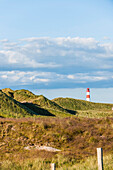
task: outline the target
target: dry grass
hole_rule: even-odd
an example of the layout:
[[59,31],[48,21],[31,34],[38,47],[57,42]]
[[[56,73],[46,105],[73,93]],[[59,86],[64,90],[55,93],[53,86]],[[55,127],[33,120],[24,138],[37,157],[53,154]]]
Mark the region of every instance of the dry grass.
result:
[[[89,157],[81,160],[78,162],[75,160],[74,160],[70,162],[69,163],[69,159],[65,157],[65,159],[63,156],[59,156],[55,158],[54,158],[50,161],[46,161],[48,160],[38,158],[29,160],[25,160],[18,162],[11,161],[7,160],[1,162],[3,163],[0,163],[0,169],[3,170],[36,170],[50,170],[51,162],[54,162],[56,166],[56,170],[98,170],[97,158],[94,156]],[[112,170],[113,166],[113,154],[107,154],[109,155],[104,155],[103,159],[104,165],[104,170]]]
[[[21,162],[25,161],[33,161],[39,159],[49,162],[56,160],[56,164],[61,161],[60,165],[64,166],[65,165],[72,166],[79,162],[84,158],[96,155],[96,148],[101,146],[104,150],[104,153],[112,153],[113,149],[113,119],[111,118],[101,119],[75,118],[37,118],[7,119],[0,119],[0,159],[2,163],[7,160],[16,164],[16,165]],[[34,146],[37,145],[42,145],[49,146],[62,150],[58,153],[49,152],[45,151],[40,151],[36,149],[29,150],[25,150],[24,147],[29,146]]]
[[113,117],[113,111],[111,110],[106,110],[108,111],[104,110],[77,110],[76,113],[77,111],[76,115],[77,117],[90,118],[100,118]]

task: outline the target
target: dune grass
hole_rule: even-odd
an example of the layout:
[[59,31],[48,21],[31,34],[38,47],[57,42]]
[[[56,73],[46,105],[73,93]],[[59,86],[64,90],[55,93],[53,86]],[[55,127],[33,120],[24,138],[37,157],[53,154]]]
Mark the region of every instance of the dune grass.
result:
[[66,109],[75,110],[73,111],[80,110],[102,110],[107,111],[112,109],[113,105],[113,104],[109,104],[99,103],[90,102],[83,100],[76,99],[70,98],[56,98],[51,101],[53,101],[62,107]]
[[34,116],[32,115],[35,114],[33,111],[23,105],[12,98],[8,96],[4,93],[1,91],[0,92],[0,117],[11,117],[15,118],[26,117]]
[[[42,159],[39,158],[32,160],[33,159],[29,160],[17,162],[6,160],[1,163],[0,164],[0,169],[3,170],[35,170],[50,170],[51,164],[52,163],[54,162],[56,166],[56,170],[98,170],[97,156],[90,157],[83,159],[78,162],[75,160],[74,159],[71,163],[67,158],[62,157],[64,156],[59,156],[55,158],[54,158],[50,161],[49,161]],[[113,154],[108,154],[103,157],[104,166],[104,170],[112,170],[113,166]]]
[[76,117],[90,118],[100,118],[113,117],[113,111],[111,110],[77,110],[76,113]]
[[42,95],[36,95],[31,92],[28,90],[23,89],[21,90],[16,90],[14,91],[9,88],[4,88],[6,89],[2,89],[2,92],[6,93],[7,95],[11,97],[17,101],[22,103],[23,105],[27,107],[34,112],[38,114],[36,115],[47,116],[58,116],[63,117],[70,116],[71,114],[70,112],[60,106],[56,103],[48,99]]
[[[36,95],[31,92],[28,90],[23,90],[25,89],[20,90],[16,90],[14,91],[8,88],[1,90],[13,99],[18,100],[16,101],[21,102],[22,105],[34,112],[35,112],[35,115],[45,116],[68,117],[76,116],[77,117],[98,118],[107,117],[113,117],[113,112],[112,110],[113,104],[109,104],[97,103],[89,102],[82,100],[75,99],[69,98],[58,98],[51,100],[48,99],[42,95]],[[10,114],[6,113],[7,117],[13,117],[13,113],[12,115],[10,110]],[[7,105],[7,101],[4,101],[4,104]],[[16,114],[16,109],[15,112]],[[4,111],[6,112],[6,110]],[[3,110],[2,111],[3,113]]]

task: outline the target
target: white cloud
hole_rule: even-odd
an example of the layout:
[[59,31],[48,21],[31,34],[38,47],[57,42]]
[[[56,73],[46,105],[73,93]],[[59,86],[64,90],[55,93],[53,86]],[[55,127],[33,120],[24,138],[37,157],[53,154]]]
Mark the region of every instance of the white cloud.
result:
[[[44,37],[40,38],[34,37],[32,38],[28,38],[20,40],[16,42],[8,42],[5,40],[3,40],[7,42],[2,44],[0,52],[0,60],[1,58],[0,66],[4,64],[7,66],[12,66],[23,68],[27,67],[36,68],[55,68],[63,66],[70,66],[68,65],[85,67],[101,69],[102,68],[111,68],[113,61],[112,61],[108,59],[113,58],[113,44],[111,43],[107,43],[107,44],[97,41],[93,38],[81,38],[77,37],[73,38],[69,37],[65,38],[65,37],[54,38]],[[107,61],[106,63],[106,59],[107,57]]]
[[[12,84],[16,83],[19,84],[47,83],[56,82],[67,82],[82,83],[93,82],[104,81],[112,79],[113,57],[113,43],[106,43],[97,41],[93,38],[87,38],[73,37],[75,38],[67,37],[68,38],[62,37],[54,38],[44,37],[40,38],[34,37],[22,39],[15,42],[11,42],[7,40],[0,40],[1,47],[0,48],[0,67],[4,70],[12,69],[13,71],[6,72],[0,71],[0,78],[3,84],[6,80]],[[102,75],[99,71],[103,70]],[[35,71],[27,71],[29,70],[37,70]],[[14,71],[16,69],[19,71]],[[88,73],[91,72],[91,74]]]
[[41,82],[45,82],[43,83],[48,82],[49,82],[49,79],[44,79],[36,78],[38,79],[34,79],[35,84],[36,83]]
[[75,76],[73,75],[68,75],[67,78],[71,79],[75,79]]
[[104,80],[111,80],[113,78],[112,73],[113,72],[106,72],[102,71],[104,72],[99,72],[85,73],[77,73],[72,75],[68,75],[67,78],[74,80],[77,82],[81,82],[79,81],[84,82],[86,82],[84,83],[89,82],[96,82]]
[[70,81],[72,83],[81,83],[81,84],[93,82],[104,81],[113,79],[112,72],[101,72],[83,73],[78,73],[70,75],[63,74],[59,74],[52,72],[47,72],[29,71],[3,71],[1,72],[0,73],[0,84],[1,86],[3,82],[3,80],[5,84],[6,82],[10,85],[27,85],[38,84],[43,83],[41,84],[58,83],[64,83],[64,84],[69,82]]
[[6,75],[2,75],[1,78],[6,79],[9,77]]
[[[55,76],[58,77],[57,74],[53,73],[45,72],[40,72],[34,71],[30,72],[16,71],[1,71],[0,74],[0,79],[1,83],[3,80],[5,84],[6,81],[9,85],[15,85],[15,82],[17,86],[19,84],[22,85],[26,85],[24,84],[28,85],[34,83],[46,83],[50,81],[54,81],[54,78]],[[2,83],[1,84],[2,86]]]

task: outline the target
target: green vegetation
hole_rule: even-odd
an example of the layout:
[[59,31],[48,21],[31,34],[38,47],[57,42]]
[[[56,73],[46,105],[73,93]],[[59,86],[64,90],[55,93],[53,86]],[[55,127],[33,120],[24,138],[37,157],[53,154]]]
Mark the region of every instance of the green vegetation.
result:
[[14,99],[20,102],[22,102],[27,101],[25,102],[30,101],[31,101],[36,98],[39,96],[37,96],[28,90],[21,89],[23,90],[17,90],[13,92],[14,96]]
[[37,96],[33,94],[33,93],[28,90],[23,90],[25,89],[20,90],[16,90],[14,91],[9,88],[4,88],[6,89],[2,89],[2,92],[6,93],[8,96],[12,97],[16,100],[20,102],[26,101],[26,102],[31,100],[29,99],[33,99],[37,98]]
[[69,112],[54,102],[48,99],[42,95],[41,94],[38,98],[33,101],[33,105],[34,104],[40,107],[48,110],[49,112],[54,114],[58,116],[60,113],[60,116],[64,116],[62,115],[67,116],[71,115],[70,114]]
[[[66,117],[71,116],[71,112],[68,111],[60,106],[54,102],[48,99],[42,95],[36,95],[31,92],[27,90],[21,89],[23,90],[16,90],[14,91],[8,88],[1,90],[6,94],[11,97],[19,102],[20,102],[25,106],[34,112],[38,115],[47,116],[55,116]],[[76,112],[72,113],[75,114],[75,113]]]
[[27,108],[23,105],[15,100],[8,96],[4,93],[1,91],[0,92],[0,117],[13,117],[15,118],[24,117],[28,116],[27,117],[33,116],[35,113],[31,110],[28,108]]
[[89,102],[82,100],[75,99],[69,98],[57,98],[52,100],[53,101],[65,109],[71,112],[76,111],[76,117],[80,117],[95,118],[111,117],[113,117],[113,112],[112,110],[113,104],[109,104],[97,103]]
[[89,102],[82,100],[75,99],[71,98],[58,98],[51,100],[53,101],[62,107],[66,109],[77,111],[75,110],[111,110],[111,109],[113,106],[113,104],[109,104],[97,103]]
[[[25,89],[20,90],[16,90],[14,91],[9,88],[7,88],[2,90],[2,92],[6,94],[11,98],[18,102],[26,110],[35,113],[30,115],[44,116],[48,116],[65,117],[70,117],[75,115],[77,117],[97,118],[108,117],[113,117],[113,112],[111,109],[113,106],[113,104],[108,104],[98,103],[88,102],[83,100],[79,100],[70,98],[58,98],[51,100],[48,99],[42,95],[36,95],[31,92],[28,90],[23,90]],[[7,115],[5,110],[5,117],[22,117],[22,113],[21,116],[15,112],[15,114],[11,114],[13,113]],[[1,114],[1,116],[4,116],[3,111],[2,109]],[[27,114],[24,114],[24,118],[26,115]],[[6,102],[5,105],[7,105]]]

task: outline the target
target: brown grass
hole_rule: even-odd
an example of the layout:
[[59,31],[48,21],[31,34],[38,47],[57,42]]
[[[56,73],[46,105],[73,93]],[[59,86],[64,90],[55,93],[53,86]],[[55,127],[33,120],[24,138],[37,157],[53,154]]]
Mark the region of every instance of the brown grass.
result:
[[[16,162],[21,161],[24,159],[29,159],[42,158],[50,161],[54,157],[58,155],[63,155],[64,157],[68,157],[70,161],[73,159],[79,160],[85,157],[92,156],[96,154],[96,147],[102,147],[105,153],[112,152],[113,148],[113,118],[100,119],[74,118],[41,118],[33,119],[29,118],[15,119],[2,119],[1,117],[0,122],[0,160],[11,160],[15,159]],[[58,149],[62,149],[60,153],[55,153],[43,151],[39,151],[35,149],[28,151],[23,148],[29,146],[34,146],[36,145],[44,145],[54,147]]]

